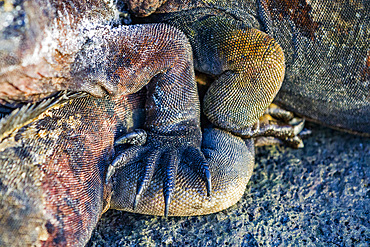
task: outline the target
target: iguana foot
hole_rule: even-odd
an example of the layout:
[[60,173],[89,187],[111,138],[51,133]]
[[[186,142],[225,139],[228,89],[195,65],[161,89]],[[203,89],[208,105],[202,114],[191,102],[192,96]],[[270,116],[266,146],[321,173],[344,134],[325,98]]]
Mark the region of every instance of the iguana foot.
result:
[[143,161],[144,167],[138,180],[135,198],[133,204],[134,211],[142,196],[148,188],[152,180],[155,173],[161,169],[164,169],[163,189],[164,201],[165,204],[164,215],[168,216],[169,209],[172,195],[175,189],[176,179],[179,164],[184,162],[185,157],[191,157],[192,162],[186,162],[191,168],[205,183],[207,191],[207,196],[210,196],[211,186],[211,176],[207,162],[198,145],[199,141],[196,133],[188,133],[185,135],[165,136],[149,132],[146,144],[142,146],[137,144],[125,150],[116,157],[109,169],[107,179],[110,179],[117,169],[139,161]]
[[255,145],[260,146],[276,144],[285,144],[293,148],[303,148],[304,146],[303,142],[301,138],[308,131],[304,131],[304,126],[305,120],[302,118],[295,117],[292,112],[290,112],[279,107],[272,103],[266,110],[263,116],[259,120],[258,133],[256,137]]
[[[213,213],[226,209],[237,202],[245,192],[245,188],[253,172],[254,162],[254,138],[244,140],[240,137],[233,135],[229,132],[216,128],[204,128],[202,137],[201,152],[194,144],[194,135],[188,135],[184,138],[163,136],[159,138],[149,135],[147,145],[153,146],[138,162],[127,163],[116,172],[113,177],[113,192],[111,202],[111,209],[122,210],[136,213],[163,216],[166,206],[163,197],[166,183],[164,182],[171,159],[172,152],[178,152],[172,156],[179,162],[176,174],[176,181],[168,211],[168,216],[180,216],[201,215]],[[155,162],[157,162],[155,170],[146,188],[140,187],[149,167],[153,167]],[[204,164],[212,175],[212,187],[206,189],[204,177]],[[142,196],[138,199],[136,195],[139,187],[143,188]],[[137,203],[136,208],[132,209],[135,199]],[[157,150],[153,148],[154,144],[158,146]],[[208,183],[210,186],[210,179],[208,175]],[[210,190],[211,196],[206,195]]]

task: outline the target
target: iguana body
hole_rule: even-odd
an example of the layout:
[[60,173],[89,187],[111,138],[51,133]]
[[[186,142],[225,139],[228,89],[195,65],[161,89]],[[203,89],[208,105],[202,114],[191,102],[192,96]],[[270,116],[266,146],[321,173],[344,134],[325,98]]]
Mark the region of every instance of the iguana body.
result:
[[[103,202],[109,202],[110,192],[108,186],[104,194],[105,168],[114,153],[113,145],[117,127],[125,123],[118,114],[109,114],[108,109],[112,111],[114,107],[113,101],[84,96],[84,98],[63,101],[45,111],[29,124],[21,127],[18,131],[14,131],[8,136],[3,137],[1,144],[0,169],[1,184],[0,205],[1,217],[0,244],[6,246],[53,246],[80,245],[87,241],[103,210]],[[28,115],[33,109],[23,112]],[[129,100],[122,97],[122,103]],[[85,123],[88,118],[90,124]],[[75,100],[75,104],[70,103]]]

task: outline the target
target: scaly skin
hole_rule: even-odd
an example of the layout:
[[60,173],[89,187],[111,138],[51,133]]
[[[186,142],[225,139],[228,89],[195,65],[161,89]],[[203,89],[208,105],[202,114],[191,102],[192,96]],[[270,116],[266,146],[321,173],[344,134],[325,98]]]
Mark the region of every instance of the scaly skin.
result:
[[[195,69],[216,77],[218,81],[210,95],[223,94],[221,108],[223,108],[221,118],[225,118],[226,112],[235,110],[235,105],[227,105],[226,100],[236,98],[233,92],[240,84],[243,78],[224,79],[226,73],[244,71],[248,74],[256,68],[252,66],[236,67],[245,63],[244,56],[246,50],[252,51],[249,41],[240,46],[230,46],[228,41],[235,33],[240,41],[248,39],[248,30],[258,33],[263,30],[279,44],[284,51],[287,69],[283,85],[275,101],[292,111],[328,126],[366,135],[370,135],[370,75],[370,45],[369,4],[359,1],[350,2],[342,0],[333,2],[317,0],[310,1],[300,0],[289,1],[283,0],[209,0],[187,1],[168,0],[166,1],[126,0],[133,14],[138,17],[133,19],[134,23],[160,22],[170,24],[183,31],[189,39],[193,48]],[[215,115],[219,112],[212,113],[207,110],[214,101],[205,99],[205,107],[208,115]],[[221,53],[227,49],[227,56]],[[255,103],[249,109],[257,108]],[[260,55],[260,59],[267,60]]]
[[[81,245],[87,241],[103,209],[103,201],[110,202],[107,197],[103,198],[103,186],[106,182],[106,169],[113,159],[113,149],[114,139],[120,131],[126,132],[121,122],[134,126],[132,103],[127,102],[127,95],[131,95],[146,86],[146,95],[138,101],[145,106],[142,114],[145,120],[140,126],[146,129],[150,137],[143,149],[148,152],[154,152],[158,141],[166,143],[167,149],[158,152],[159,158],[170,151],[174,154],[168,159],[177,159],[179,163],[183,163],[183,152],[190,150],[194,153],[192,159],[195,173],[203,182],[200,186],[205,186],[209,179],[208,165],[200,150],[201,134],[199,119],[199,101],[196,89],[190,46],[182,33],[175,29],[161,24],[148,25],[126,26],[115,28],[108,26],[93,26],[93,32],[98,36],[93,36],[73,55],[76,62],[70,65],[70,73],[73,79],[66,81],[72,85],[91,85],[96,82],[103,84],[107,90],[113,90],[117,96],[113,100],[89,98],[82,100],[75,100],[53,107],[37,116],[31,109],[14,121],[15,113],[3,120],[1,128],[1,198],[2,213],[1,224],[1,242],[5,245],[11,244],[32,243],[48,246],[53,245]],[[175,169],[170,178],[161,178],[167,183],[165,189],[175,190],[176,167],[169,163],[167,170]],[[178,146],[169,141],[176,138],[184,138],[187,142],[179,142]],[[152,38],[157,37],[169,37],[164,40]],[[171,198],[171,191],[165,195]]]
[[[188,215],[212,213],[232,205],[239,199],[250,176],[253,165],[253,140],[244,141],[228,132],[248,138],[258,135],[260,131],[257,120],[273,99],[281,85],[285,67],[283,50],[273,38],[255,28],[256,20],[247,14],[252,2],[198,1],[172,5],[173,0],[152,5],[140,5],[132,10],[149,9],[148,15],[157,9],[157,13],[141,21],[165,22],[182,30],[187,37],[176,29],[164,25],[113,27],[107,23],[116,20],[109,4],[98,1],[91,4],[63,5],[56,1],[50,5],[35,1],[24,5],[43,19],[31,30],[38,31],[25,38],[27,42],[0,54],[8,58],[15,54],[14,60],[2,59],[2,67],[0,97],[3,102],[35,101],[62,89],[83,90],[100,97],[107,91],[111,96],[103,99],[87,98],[76,100],[45,111],[14,129],[7,132],[2,141],[4,162],[1,168],[2,190],[3,222],[11,222],[1,235],[3,242],[27,241],[45,245],[82,245],[88,238],[105,204],[117,209],[160,215]],[[144,146],[117,147],[117,154],[113,154],[113,143],[119,133],[128,131],[123,123],[134,123],[131,119],[132,110],[125,109],[132,103],[118,103],[146,86],[148,98],[137,100],[145,105],[144,122],[137,125],[148,131],[148,141]],[[202,139],[199,120],[199,104],[195,86],[191,50],[187,38],[193,47],[195,68],[199,71],[216,77],[204,98],[204,112],[211,122],[224,130],[215,129],[205,130]],[[272,13],[273,8],[261,1],[259,5],[268,31],[273,20],[288,13]],[[57,131],[64,131],[55,146],[53,127],[61,123]],[[312,32],[297,22],[297,26],[312,40]],[[113,171],[112,179],[105,186],[106,170]],[[60,181],[61,189],[56,191],[54,181]],[[14,229],[19,223],[26,233]],[[87,100],[87,105],[80,110],[81,101]],[[212,175],[210,188],[208,166]],[[360,99],[363,104],[368,108],[368,101]],[[24,212],[19,205],[32,210]],[[343,101],[346,107],[353,101]],[[57,115],[69,115],[61,120]],[[60,152],[65,146],[69,153]],[[113,181],[113,194],[109,193]],[[211,196],[207,196],[207,183]],[[83,170],[74,166],[80,163]],[[332,103],[330,96],[326,103]],[[55,122],[52,128],[48,122]],[[44,174],[52,174],[51,179]]]
[[[106,171],[115,156],[114,143],[116,137],[145,125],[145,106],[146,92],[141,91],[135,95],[98,98],[79,93],[75,96],[63,95],[50,102],[39,104],[37,108],[23,107],[19,114],[13,113],[1,122],[2,132],[0,146],[0,180],[1,184],[0,197],[1,224],[0,233],[0,244],[6,246],[83,246],[88,240],[102,212],[109,208],[126,207],[128,211],[134,211],[132,207],[135,199],[136,189],[144,168],[141,163],[129,163],[115,173],[113,192],[111,183],[106,183]],[[233,205],[243,195],[245,187],[251,176],[254,164],[254,149],[253,140],[244,140],[222,130],[212,128],[204,130],[202,150],[212,175],[212,196],[208,198],[204,181],[199,174],[199,162],[203,162],[195,147],[186,150],[186,156],[181,159],[176,178],[169,215],[189,215],[206,214],[219,211]],[[151,181],[151,185],[147,188],[135,210],[143,213],[163,215],[165,204],[163,200],[163,168],[156,171]],[[194,142],[185,133],[179,138],[188,138],[192,146]]]
[[[86,97],[81,98],[61,101],[35,117],[30,117],[31,122],[27,124],[27,121],[15,122],[21,124],[18,128],[3,135],[0,147],[0,179],[1,183],[0,198],[0,209],[1,213],[0,222],[0,245],[5,246],[82,246],[88,239],[97,222],[105,204],[109,203],[110,190],[108,186],[104,190],[105,174],[105,168],[114,153],[113,145],[117,127],[125,125],[125,114],[130,112],[119,111],[124,115],[112,114],[113,110],[135,105],[126,97],[122,97],[116,106],[111,100]],[[21,112],[25,115],[32,115],[33,109]]]
[[[0,150],[1,218],[0,245],[82,246],[87,241],[101,213],[111,204],[113,208],[131,208],[137,203],[135,212],[175,215],[188,215],[212,213],[230,206],[239,200],[252,173],[254,161],[253,139],[245,141],[219,129],[206,129],[201,150],[200,109],[193,69],[191,48],[184,34],[176,29],[160,24],[114,27],[98,24],[84,25],[83,32],[95,34],[83,36],[83,41],[73,36],[80,23],[78,18],[73,21],[67,19],[57,19],[57,26],[46,24],[45,34],[52,30],[54,34],[51,47],[63,48],[62,35],[72,35],[71,40],[66,39],[69,59],[60,72],[63,89],[84,90],[100,97],[103,88],[112,94],[101,98],[86,96],[78,98],[67,95],[59,96],[51,101],[21,108],[18,113],[14,112],[0,122]],[[2,99],[11,103],[22,101],[34,101],[60,89],[59,85],[54,88],[44,87],[57,76],[55,68],[46,68],[51,78],[30,78],[27,67],[22,63],[17,66],[9,66],[1,78],[5,84],[22,90],[11,91],[3,90]],[[148,132],[148,139],[144,146],[117,147],[118,155],[114,151],[114,142],[120,134],[132,131],[136,127],[142,127]],[[40,2],[40,9],[51,15],[57,10],[71,15],[69,5],[61,6],[56,2]],[[29,70],[48,67],[48,52],[40,53]],[[115,158],[113,169],[119,169],[109,181],[106,177],[107,168]],[[135,201],[137,186],[143,187],[141,199]],[[125,164],[123,154],[132,156]],[[122,188],[126,180],[131,184]],[[143,160],[147,162],[145,167],[140,164]],[[29,60],[21,54],[20,59]],[[139,92],[145,86],[145,92]]]

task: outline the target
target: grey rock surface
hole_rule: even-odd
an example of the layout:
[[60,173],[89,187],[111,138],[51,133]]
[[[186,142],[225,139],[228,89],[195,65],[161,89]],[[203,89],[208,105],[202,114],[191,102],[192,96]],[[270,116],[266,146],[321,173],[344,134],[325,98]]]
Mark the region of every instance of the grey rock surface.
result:
[[226,210],[211,215],[192,217],[171,217],[167,218],[141,215],[111,210],[104,214],[87,246],[370,246],[370,139],[352,135],[311,124],[307,124],[313,133],[306,139],[304,148],[295,150],[282,146],[270,146],[257,149],[255,171],[242,199],[235,205]]

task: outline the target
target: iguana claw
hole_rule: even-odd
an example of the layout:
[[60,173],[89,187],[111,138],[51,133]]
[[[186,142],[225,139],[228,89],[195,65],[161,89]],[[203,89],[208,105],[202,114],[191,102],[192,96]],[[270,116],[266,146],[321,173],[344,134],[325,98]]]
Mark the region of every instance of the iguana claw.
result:
[[106,180],[106,185],[110,181],[116,170],[122,166],[121,164],[127,162],[130,158],[131,160],[132,156],[137,154],[137,150],[139,150],[141,145],[145,144],[147,138],[147,134],[144,130],[138,129],[125,135],[121,137],[116,141],[115,140],[115,145],[128,144],[136,145],[134,146],[129,148],[122,153],[114,159],[114,160],[109,166],[107,171]]

